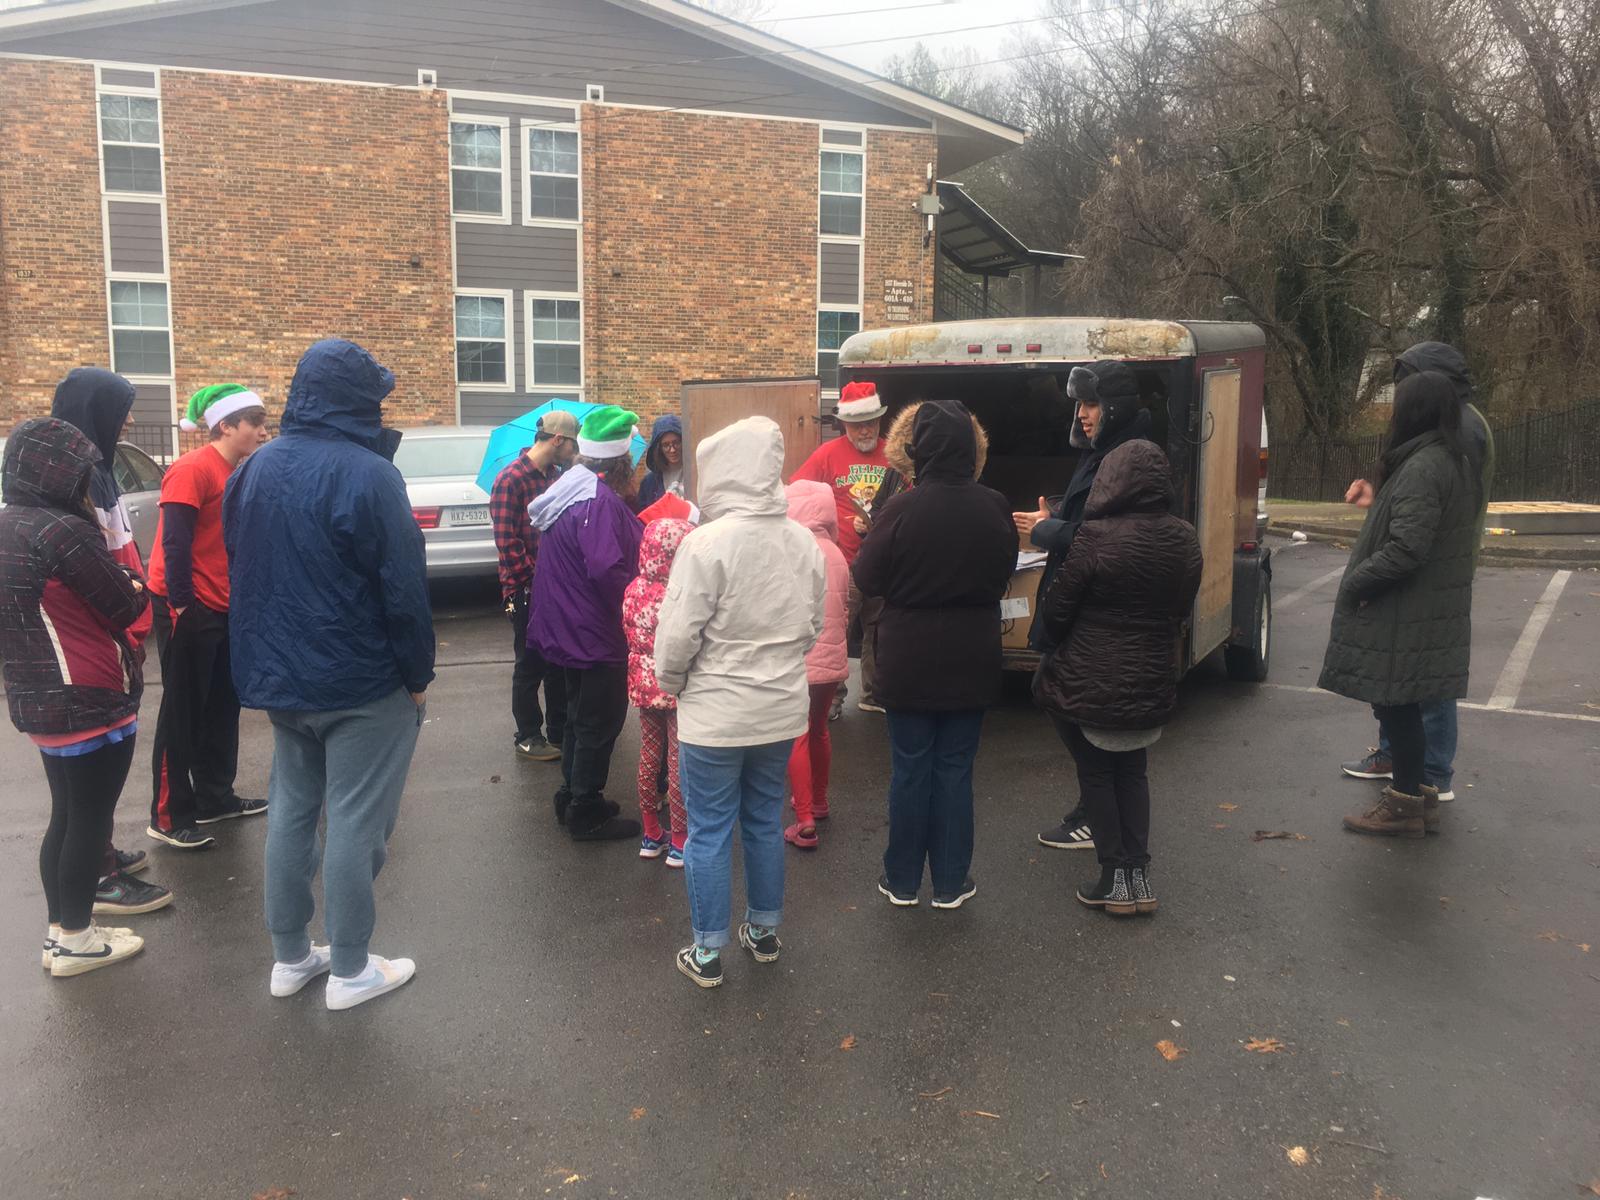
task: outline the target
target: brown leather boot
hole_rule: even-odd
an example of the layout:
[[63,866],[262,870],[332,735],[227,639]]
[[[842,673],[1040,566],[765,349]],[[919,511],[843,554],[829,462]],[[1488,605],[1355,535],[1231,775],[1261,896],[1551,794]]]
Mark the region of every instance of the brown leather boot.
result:
[[1423,806],[1423,816],[1425,832],[1429,834],[1440,834],[1441,808],[1440,792],[1438,788],[1424,784],[1421,787]]
[[1421,838],[1425,836],[1424,801],[1422,797],[1399,793],[1390,787],[1385,787],[1377,803],[1366,811],[1346,816],[1343,821],[1344,827],[1352,831],[1365,834]]

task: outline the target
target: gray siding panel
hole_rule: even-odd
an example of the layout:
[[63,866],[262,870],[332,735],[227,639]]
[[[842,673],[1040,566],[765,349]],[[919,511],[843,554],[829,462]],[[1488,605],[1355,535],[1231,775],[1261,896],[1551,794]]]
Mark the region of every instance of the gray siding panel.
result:
[[460,424],[465,425],[483,425],[498,426],[554,398],[573,399],[570,394],[545,393],[537,394],[471,393],[461,392],[460,397]]
[[855,305],[860,302],[860,246],[856,244],[825,242],[820,244],[819,265],[820,282],[819,297],[821,303]]
[[107,68],[101,71],[101,81],[105,86],[112,87],[154,88],[156,84],[156,72],[123,69]]
[[522,104],[498,103],[469,98],[455,98],[452,102],[452,118],[466,120],[475,115],[519,118],[533,122],[548,122],[571,123],[576,121],[576,109]]
[[822,132],[822,139],[824,143],[831,145],[861,146],[863,142],[863,134],[859,131],[853,131],[830,129],[824,128]]
[[165,266],[160,204],[151,203],[109,201],[107,207],[107,219],[111,271],[116,272],[163,274]]
[[435,0],[277,0],[210,11],[126,19],[113,25],[6,41],[5,48],[19,52],[179,67],[196,67],[415,86],[418,68],[436,69],[441,88],[582,99],[586,83],[604,84],[608,101],[928,128],[931,122],[864,98],[768,59],[744,56],[727,45],[602,0],[464,0],[446,7]]
[[136,424],[174,424],[176,420],[172,387],[165,384],[137,384],[135,388],[135,398],[131,415]]
[[490,224],[456,221],[456,276],[458,288],[507,288],[536,291],[577,292],[579,271],[577,230],[572,228]]

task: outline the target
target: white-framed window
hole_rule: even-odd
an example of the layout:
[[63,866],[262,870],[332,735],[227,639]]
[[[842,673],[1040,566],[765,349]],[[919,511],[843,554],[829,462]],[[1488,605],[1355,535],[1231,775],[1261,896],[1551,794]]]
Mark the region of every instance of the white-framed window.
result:
[[577,128],[532,121],[524,121],[523,222],[529,224],[553,223],[572,224],[581,222],[580,142]]
[[158,195],[163,192],[162,152],[159,98],[153,95],[102,91],[98,96],[98,118],[103,177],[103,190],[108,193]]
[[168,285],[163,282],[112,279],[108,283],[113,370],[125,376],[168,377],[172,376],[172,351]]
[[528,353],[527,390],[581,389],[583,382],[582,353],[582,302],[576,297],[530,293],[525,295]]
[[513,391],[515,378],[512,327],[512,292],[474,289],[458,291],[455,298],[456,373],[458,386],[464,389],[491,391]]
[[509,118],[497,117],[452,117],[450,124],[451,198],[453,216],[469,220],[505,223],[510,222],[509,165]]
[[858,238],[863,234],[864,160],[863,153],[823,148],[820,152],[819,232],[824,236]]
[[858,308],[829,307],[818,310],[817,325],[817,373],[821,380],[821,389],[826,392],[838,392],[838,378],[839,350],[847,339],[861,329],[861,314]]

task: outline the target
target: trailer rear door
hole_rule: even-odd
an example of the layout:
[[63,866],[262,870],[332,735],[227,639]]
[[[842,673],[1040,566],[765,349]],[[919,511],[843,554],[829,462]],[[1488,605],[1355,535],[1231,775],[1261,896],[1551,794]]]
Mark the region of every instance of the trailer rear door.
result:
[[1203,556],[1203,574],[1191,621],[1189,665],[1195,665],[1229,640],[1233,623],[1234,537],[1238,512],[1238,470],[1239,420],[1242,374],[1239,366],[1204,370],[1202,377],[1199,431],[1202,442],[1197,479],[1196,526]]
[[820,382],[816,377],[801,378],[718,381],[691,381],[681,384],[681,414],[684,425],[685,459],[689,472],[689,495],[698,496],[694,454],[699,442],[746,416],[764,415],[777,422],[786,442],[783,475],[785,482],[821,443]]

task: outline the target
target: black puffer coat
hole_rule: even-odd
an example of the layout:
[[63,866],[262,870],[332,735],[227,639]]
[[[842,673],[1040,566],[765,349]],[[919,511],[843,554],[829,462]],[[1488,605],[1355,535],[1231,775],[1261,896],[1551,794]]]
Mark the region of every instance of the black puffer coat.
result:
[[1163,725],[1176,704],[1181,624],[1192,608],[1201,581],[1202,557],[1194,527],[1169,512],[1172,502],[1170,471],[1165,455],[1151,442],[1138,440],[1120,446],[1102,461],[1085,509],[1085,520],[1048,594],[1041,616],[1055,649],[1043,662],[1034,682],[1035,700],[1045,710],[1081,725],[1109,730],[1142,730]]
[[1320,686],[1333,692],[1376,705],[1394,705],[1465,697],[1470,663],[1472,590],[1476,543],[1477,486],[1467,462],[1451,450],[1440,433],[1430,431],[1386,453],[1388,477],[1378,491],[1352,553],[1338,592]]
[[877,630],[875,698],[891,711],[963,711],[984,708],[998,700],[1001,680],[1001,623],[998,607],[1014,569],[1019,541],[1007,501],[1000,493],[976,483],[977,445],[970,413],[956,401],[928,401],[919,408],[912,430],[911,449],[916,485],[892,499],[875,522],[851,570],[863,595],[885,599]]

